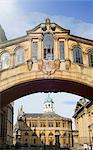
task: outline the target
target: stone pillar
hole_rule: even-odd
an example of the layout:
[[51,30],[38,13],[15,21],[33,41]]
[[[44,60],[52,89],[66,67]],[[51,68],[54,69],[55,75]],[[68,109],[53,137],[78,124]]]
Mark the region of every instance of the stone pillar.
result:
[[27,60],[31,60],[32,58],[32,38],[29,38],[29,42],[28,51]]
[[68,59],[69,57],[69,51],[68,42],[68,38],[65,38],[64,47],[64,53],[65,59]]
[[39,60],[43,59],[43,37],[40,37],[38,43],[38,58]]
[[15,52],[12,52],[10,55],[10,67],[11,69],[14,68],[15,64]]
[[59,58],[59,50],[58,43],[58,39],[55,35],[54,37],[54,60],[55,60]]

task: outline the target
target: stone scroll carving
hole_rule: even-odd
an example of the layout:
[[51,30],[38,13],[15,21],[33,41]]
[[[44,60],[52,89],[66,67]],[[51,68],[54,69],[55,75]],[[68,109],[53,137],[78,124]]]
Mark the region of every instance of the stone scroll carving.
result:
[[38,69],[44,73],[45,74],[50,75],[54,73],[56,73],[54,72],[60,68],[60,60],[58,59],[56,60],[46,60],[42,61],[44,60],[39,60],[38,63]]

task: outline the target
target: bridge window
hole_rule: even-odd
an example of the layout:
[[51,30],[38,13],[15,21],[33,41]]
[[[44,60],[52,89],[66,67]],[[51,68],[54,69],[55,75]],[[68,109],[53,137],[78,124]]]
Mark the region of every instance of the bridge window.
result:
[[7,52],[6,52],[2,54],[0,59],[1,63],[1,69],[5,69],[9,68],[10,62],[10,54]]
[[38,58],[38,42],[32,42],[32,58],[33,60],[37,60]]
[[93,67],[93,50],[92,50],[91,51],[90,50],[88,54],[89,62],[89,66]]
[[53,60],[54,58],[54,42],[52,34],[48,33],[44,35],[43,46],[44,49],[43,56],[45,60]]
[[60,59],[63,60],[64,60],[64,41],[60,41]]
[[20,47],[16,49],[15,54],[15,63],[16,65],[20,65],[20,64],[24,63],[24,49]]
[[76,63],[83,64],[82,55],[82,51],[80,47],[75,47],[73,50],[74,59],[74,63]]

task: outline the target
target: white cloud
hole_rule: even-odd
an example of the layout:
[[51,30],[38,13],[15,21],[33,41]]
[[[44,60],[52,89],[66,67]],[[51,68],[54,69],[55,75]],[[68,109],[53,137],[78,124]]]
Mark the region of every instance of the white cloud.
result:
[[14,11],[10,14],[12,15],[8,15],[8,16],[4,14],[5,15],[1,14],[0,17],[0,22],[4,29],[8,38],[10,39],[13,38],[25,35],[26,34],[26,30],[30,29],[34,27],[40,23],[45,21],[44,20],[48,17],[52,20],[51,21],[55,22],[64,28],[66,28],[70,30],[72,34],[83,37],[90,39],[93,39],[93,24],[84,22],[80,20],[76,20],[75,18],[63,16],[62,15],[58,16],[60,15],[52,15],[51,17],[51,15],[38,12],[31,12],[24,15],[18,10]]

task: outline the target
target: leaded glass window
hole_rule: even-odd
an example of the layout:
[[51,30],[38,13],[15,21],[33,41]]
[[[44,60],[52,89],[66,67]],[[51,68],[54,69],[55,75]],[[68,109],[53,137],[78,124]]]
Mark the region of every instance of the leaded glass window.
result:
[[64,60],[64,41],[60,41],[60,59],[63,60]]
[[80,47],[75,47],[73,50],[74,62],[75,63],[83,64],[82,55],[82,51]]
[[37,60],[38,58],[38,42],[32,42],[32,59]]
[[5,69],[9,67],[10,63],[10,54],[7,52],[6,52],[2,54],[0,59],[1,65],[1,69]]
[[89,66],[93,67],[93,50],[92,50],[91,51],[90,50],[88,54],[89,62]]
[[18,47],[17,49],[16,47],[15,54],[15,63],[16,65],[20,65],[20,64],[24,63],[24,49],[20,47]]
[[53,60],[54,58],[54,42],[52,34],[48,33],[44,35],[43,45],[44,49],[44,59],[47,60]]

